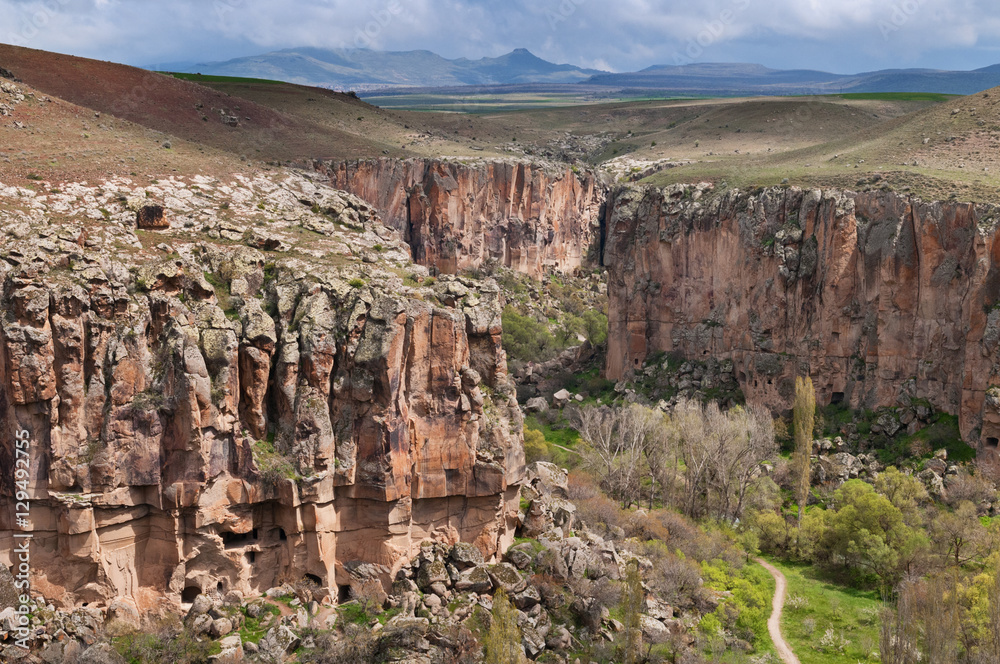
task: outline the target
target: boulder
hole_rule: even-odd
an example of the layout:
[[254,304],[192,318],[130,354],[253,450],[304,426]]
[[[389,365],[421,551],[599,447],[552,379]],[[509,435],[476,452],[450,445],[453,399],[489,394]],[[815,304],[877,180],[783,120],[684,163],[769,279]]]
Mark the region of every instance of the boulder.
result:
[[532,585],[528,585],[525,589],[513,596],[513,601],[517,609],[526,610],[540,603],[541,601],[541,596],[537,588]]
[[531,554],[521,549],[515,547],[508,550],[506,554],[506,557],[508,561],[520,570],[525,570],[531,565],[533,558]]
[[644,639],[648,642],[654,644],[659,644],[667,642],[670,637],[670,632],[664,623],[644,614],[640,616],[641,628]]
[[450,583],[450,577],[443,561],[437,560],[425,561],[420,565],[416,580],[419,587],[423,590],[429,589],[432,584],[437,583]]
[[505,562],[489,566],[488,572],[494,586],[499,589],[503,589],[508,595],[515,595],[527,587],[527,582],[513,565]]
[[556,650],[568,650],[572,645],[572,634],[563,625],[557,625],[552,628],[549,633],[546,640],[546,646],[551,649]]
[[212,624],[209,632],[212,637],[217,639],[226,636],[234,630],[233,622],[230,618],[224,617],[215,619]]
[[140,229],[154,230],[169,229],[170,224],[165,215],[164,207],[159,205],[147,205],[140,208],[137,213],[136,225]]
[[493,585],[490,575],[484,566],[477,566],[462,571],[454,586],[457,591],[479,593],[479,594],[491,592]]
[[297,635],[290,629],[286,626],[280,625],[271,628],[260,642],[259,647],[262,652],[266,653],[279,662],[284,660],[285,655],[289,654],[299,647],[301,641]]
[[219,641],[219,645],[221,649],[220,653],[212,657],[210,660],[216,664],[241,664],[244,660],[245,655],[242,641],[240,635],[232,635],[224,638]]
[[107,615],[109,623],[116,622],[132,626],[133,627],[139,627],[141,623],[140,614],[137,606],[135,600],[130,597],[120,597],[112,600],[108,608]]
[[522,644],[527,655],[532,659],[536,659],[546,647],[546,642],[544,637],[538,630],[531,627],[522,627]]
[[554,393],[552,405],[556,408],[563,408],[570,402],[572,395],[567,389],[562,389]]
[[77,664],[126,664],[124,658],[108,643],[99,643],[89,647],[82,653],[77,661]]
[[543,413],[549,410],[549,403],[542,397],[529,398],[525,405],[525,411],[529,413]]
[[480,565],[484,564],[484,558],[480,549],[471,543],[463,542],[459,542],[454,545],[449,553],[449,559],[459,570]]

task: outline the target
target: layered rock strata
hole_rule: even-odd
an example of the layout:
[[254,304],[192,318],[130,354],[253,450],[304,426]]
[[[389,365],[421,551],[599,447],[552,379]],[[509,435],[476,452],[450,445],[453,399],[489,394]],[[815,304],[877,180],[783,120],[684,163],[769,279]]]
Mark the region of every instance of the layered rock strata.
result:
[[524,162],[486,162],[467,164],[455,161],[378,159],[366,161],[316,164],[316,168],[328,176],[333,186],[353,193],[375,207],[387,225],[398,230],[411,247],[415,261],[446,274],[477,268],[489,259],[539,279],[545,270],[573,271],[591,258],[596,263],[606,189],[593,173],[578,173],[568,167],[548,168]]
[[676,353],[691,359],[711,357],[730,361],[746,397],[779,409],[790,407],[796,375],[811,375],[820,403],[843,402],[857,408],[916,404],[926,399],[935,409],[959,416],[962,436],[980,445],[980,452],[994,453],[1000,436],[1000,266],[997,207],[960,203],[931,203],[889,192],[804,191],[796,188],[714,192],[709,184],[662,189],[621,188],[611,194],[604,261],[609,273],[610,325],[607,376],[616,379],[639,367],[654,352]]
[[[520,419],[501,344],[499,296],[496,283],[441,278],[432,288],[405,283],[391,268],[420,278],[397,235],[381,225],[364,202],[296,176],[235,180],[162,183],[156,192],[178,232],[135,231],[135,188],[127,182],[61,186],[80,204],[64,206],[62,197],[0,186],[4,234],[0,235],[0,548],[0,563],[10,564],[14,532],[13,469],[15,432],[29,432],[33,589],[61,607],[129,595],[146,607],[164,598],[190,601],[197,593],[236,590],[249,594],[307,577],[333,593],[371,577],[387,581],[424,541],[471,542],[488,558],[511,543],[524,464]],[[361,260],[377,252],[380,267]]]

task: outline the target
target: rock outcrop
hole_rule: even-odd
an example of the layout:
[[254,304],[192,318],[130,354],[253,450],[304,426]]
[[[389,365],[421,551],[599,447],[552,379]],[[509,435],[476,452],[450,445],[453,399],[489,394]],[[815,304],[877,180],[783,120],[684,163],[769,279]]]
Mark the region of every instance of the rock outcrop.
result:
[[571,271],[591,259],[596,262],[606,189],[593,173],[578,173],[565,166],[559,169],[522,162],[498,161],[466,164],[455,161],[378,159],[366,161],[316,164],[316,168],[328,176],[333,187],[351,192],[375,207],[387,225],[399,231],[410,245],[416,262],[446,274],[476,268],[486,261],[493,260],[539,279],[545,270]]
[[980,444],[980,453],[995,453],[1000,432],[1000,382],[1000,240],[997,207],[959,203],[931,203],[889,192],[804,191],[796,188],[714,192],[710,184],[659,189],[620,188],[611,195],[604,261],[609,273],[610,324],[607,376],[615,380],[640,367],[650,352],[678,353],[686,358],[729,360],[746,397],[780,409],[790,406],[796,375],[811,375],[821,404],[841,401],[857,408],[903,405],[925,400],[938,410],[959,416],[962,436]]
[[[30,510],[32,589],[59,606],[106,605],[115,597],[134,597],[141,610],[166,599],[189,601],[200,592],[258,593],[287,580],[310,579],[333,594],[372,578],[388,582],[424,541],[471,542],[489,559],[512,542],[524,464],[519,413],[501,345],[499,290],[495,283],[443,277],[432,288],[413,284],[420,274],[397,235],[380,224],[364,202],[298,175],[278,174],[229,182],[175,180],[142,190],[124,181],[92,186],[70,183],[51,195],[0,185],[0,510],[0,565],[13,562],[13,469],[15,431],[30,435]],[[179,232],[135,231],[134,200],[161,199]]]

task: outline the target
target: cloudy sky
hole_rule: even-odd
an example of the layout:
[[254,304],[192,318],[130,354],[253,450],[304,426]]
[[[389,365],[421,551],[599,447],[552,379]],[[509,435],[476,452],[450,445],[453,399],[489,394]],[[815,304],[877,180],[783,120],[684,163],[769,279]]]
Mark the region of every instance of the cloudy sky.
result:
[[814,68],[843,74],[894,67],[969,69],[1000,63],[1000,3],[989,0],[326,0],[0,0],[0,41],[134,65],[214,61],[297,46],[336,47],[362,46],[385,50],[429,49],[448,57],[498,56],[521,46],[548,60],[617,71],[632,71],[652,65],[697,62],[754,62],[777,68]]

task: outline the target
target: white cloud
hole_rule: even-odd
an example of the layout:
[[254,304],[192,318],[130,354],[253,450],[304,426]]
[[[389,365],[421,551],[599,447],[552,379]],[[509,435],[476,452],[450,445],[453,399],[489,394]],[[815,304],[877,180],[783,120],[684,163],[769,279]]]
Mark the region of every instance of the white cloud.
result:
[[203,0],[0,0],[0,40],[29,46],[139,64],[170,60],[211,60],[294,46],[338,47],[364,45],[387,50],[429,49],[450,57],[496,55],[524,46],[548,59],[622,71],[668,62],[691,49],[700,61],[767,60],[764,64],[776,67],[808,66],[845,71],[897,66],[931,66],[961,63],[970,68],[992,63],[996,55],[991,45],[1000,37],[1000,7],[986,0],[717,0],[513,0],[503,3],[486,0]]

